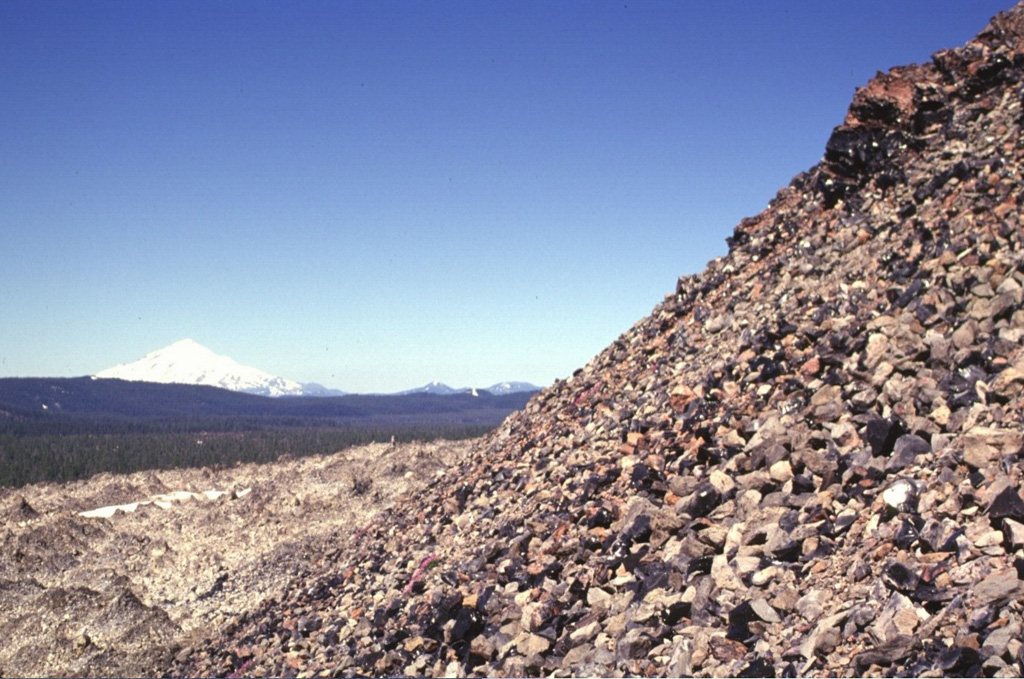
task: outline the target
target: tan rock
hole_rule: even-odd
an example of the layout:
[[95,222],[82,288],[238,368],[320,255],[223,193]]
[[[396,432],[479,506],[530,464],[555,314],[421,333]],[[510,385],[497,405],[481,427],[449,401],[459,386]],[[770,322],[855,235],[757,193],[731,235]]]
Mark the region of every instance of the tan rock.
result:
[[528,633],[523,633],[516,641],[516,648],[518,652],[525,656],[530,656],[539,655],[547,651],[551,646],[551,641],[544,637],[536,634]]
[[794,474],[790,462],[787,460],[781,460],[771,465],[769,470],[769,474],[772,480],[780,483],[784,483],[793,479]]
[[975,426],[964,434],[964,460],[973,467],[982,469],[999,460],[1002,456],[1016,453],[1024,444],[1024,433],[1018,430],[994,428],[995,427]]

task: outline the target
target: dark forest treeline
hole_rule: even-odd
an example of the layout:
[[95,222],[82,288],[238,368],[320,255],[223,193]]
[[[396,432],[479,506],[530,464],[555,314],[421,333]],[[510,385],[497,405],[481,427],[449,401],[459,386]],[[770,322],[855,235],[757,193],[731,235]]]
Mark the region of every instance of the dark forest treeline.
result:
[[480,396],[419,394],[385,396],[359,395],[332,397],[267,398],[202,386],[142,383],[84,378],[0,378],[0,486],[17,486],[40,481],[61,482],[85,478],[101,472],[126,473],[149,469],[226,465],[242,462],[268,462],[284,454],[298,456],[333,452],[354,445],[377,441],[474,437],[492,430],[509,414],[525,405],[531,393],[493,395],[483,391]]
[[365,427],[333,428],[315,427],[203,432],[131,433],[48,435],[20,436],[0,433],[0,487],[15,487],[38,482],[64,482],[86,478],[102,472],[122,473],[173,468],[230,466],[238,462],[271,462],[283,455],[300,456],[331,453],[351,446],[394,439],[400,441],[471,438],[487,433],[494,426],[449,424],[404,426],[385,428]]
[[395,395],[354,394],[331,397],[288,397],[272,398],[235,392],[210,386],[175,384],[162,384],[82,377],[78,378],[0,378],[0,431],[7,431],[18,422],[38,423],[59,421],[63,418],[85,418],[87,422],[105,421],[129,423],[170,422],[175,425],[223,420],[239,422],[282,423],[286,426],[339,425],[381,417],[425,420],[442,419],[493,419],[497,412],[507,414],[524,406],[532,392],[494,395],[484,391],[478,397],[464,393],[448,395],[418,393]]

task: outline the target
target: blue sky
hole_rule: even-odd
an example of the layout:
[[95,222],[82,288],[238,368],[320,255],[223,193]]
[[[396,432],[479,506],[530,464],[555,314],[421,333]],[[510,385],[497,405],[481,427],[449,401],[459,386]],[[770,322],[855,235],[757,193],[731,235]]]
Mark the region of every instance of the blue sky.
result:
[[571,374],[653,308],[682,276],[727,252],[724,240],[741,218],[760,212],[780,187],[819,160],[832,128],[841,122],[855,88],[892,66],[927,60],[934,51],[964,43],[1010,2],[931,0],[891,2],[416,2],[137,2],[3,1],[0,10],[0,376],[74,376],[94,373],[188,336],[245,364],[282,376],[350,391],[392,391],[439,379],[455,386],[483,386],[507,379],[546,384]]

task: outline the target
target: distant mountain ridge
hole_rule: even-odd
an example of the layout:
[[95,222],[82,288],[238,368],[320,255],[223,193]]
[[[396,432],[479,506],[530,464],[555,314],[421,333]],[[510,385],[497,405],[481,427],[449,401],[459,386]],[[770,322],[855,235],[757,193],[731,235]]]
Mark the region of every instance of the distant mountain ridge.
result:
[[108,429],[140,431],[229,430],[266,429],[276,427],[341,427],[373,425],[388,429],[398,426],[426,425],[495,426],[508,414],[523,407],[534,394],[530,392],[495,395],[481,391],[475,396],[470,393],[386,395],[349,394],[322,398],[306,397],[268,398],[211,386],[78,377],[74,378],[0,378],[0,434],[92,433]]
[[420,393],[424,393],[440,395],[463,394],[477,394],[483,390],[493,395],[505,395],[515,393],[539,391],[539,387],[527,382],[500,382],[483,389],[469,387],[463,388],[454,388],[437,380],[421,387],[413,389],[397,392],[397,395],[406,395]]
[[[166,384],[180,384],[212,386],[232,391],[269,397],[300,396],[332,397],[346,395],[344,391],[328,388],[314,382],[302,383],[274,375],[253,367],[242,365],[230,357],[218,354],[192,339],[183,339],[148,354],[136,361],[111,367],[95,374],[95,378]],[[436,381],[422,387],[398,392],[393,395],[405,395],[421,393],[444,395],[478,393],[481,389],[469,388],[454,388]],[[496,395],[537,391],[538,387],[525,382],[501,382],[484,390]]]

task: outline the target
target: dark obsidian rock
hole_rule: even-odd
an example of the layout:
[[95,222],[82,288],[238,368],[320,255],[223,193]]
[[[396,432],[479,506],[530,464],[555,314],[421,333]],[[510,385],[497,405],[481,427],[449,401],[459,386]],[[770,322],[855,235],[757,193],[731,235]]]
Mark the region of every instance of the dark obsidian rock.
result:
[[720,272],[712,272],[701,277],[700,285],[699,289],[701,293],[706,295],[722,284],[725,278],[724,274]]
[[517,533],[517,526],[512,522],[508,522],[500,525],[497,535],[498,538],[502,540],[509,540]]
[[464,511],[467,501],[473,492],[473,488],[468,483],[463,483],[455,490],[455,495],[458,505],[459,511]]
[[732,235],[726,238],[727,245],[730,252],[739,247],[746,245],[750,242],[750,236],[747,232],[742,230],[742,221],[741,224],[736,227]]
[[895,417],[885,418],[875,417],[868,421],[865,431],[865,437],[871,448],[872,456],[888,456],[893,450],[896,442],[899,437],[907,433],[905,426],[902,421]]
[[695,573],[710,574],[711,569],[714,557],[711,555],[707,555],[691,559],[688,563],[686,573],[689,576]]
[[749,627],[749,623],[759,618],[749,602],[743,602],[730,610],[727,617],[728,623],[727,638],[739,641],[744,641],[752,635]]
[[299,618],[296,624],[296,630],[305,637],[321,628],[322,622],[319,616],[315,615],[308,615]]
[[997,54],[990,57],[989,61],[976,70],[961,86],[960,93],[965,100],[972,101],[984,92],[1007,80],[1009,75],[1008,69],[1013,65],[1011,61],[1002,55]]
[[639,489],[650,484],[651,470],[647,465],[641,463],[633,466],[630,476],[633,487]]
[[757,356],[751,363],[751,371],[759,373],[761,381],[766,381],[777,377],[783,373],[783,367],[777,361],[765,356]]
[[917,213],[917,207],[913,202],[909,202],[902,206],[898,212],[899,217],[904,220],[908,219],[913,216]]
[[896,168],[891,168],[878,174],[874,181],[876,187],[884,192],[888,189],[898,185],[906,181],[906,174]]
[[854,659],[857,669],[862,672],[872,665],[889,666],[904,659],[913,651],[916,641],[914,637],[906,635],[897,635],[882,644],[866,651],[859,653]]
[[616,655],[620,657],[634,660],[646,657],[654,644],[654,640],[646,634],[641,633],[635,629],[623,636],[618,642],[616,646]]
[[821,327],[825,320],[834,314],[834,312],[826,306],[822,305],[817,308],[812,314],[811,319],[817,328]]
[[638,542],[647,542],[652,534],[651,521],[651,517],[646,514],[639,514],[633,521],[627,529],[623,531],[620,537],[620,541],[626,544],[631,545]]
[[800,542],[793,540],[789,540],[779,545],[770,552],[775,559],[782,562],[795,563],[799,561],[802,555],[802,546]]
[[779,324],[776,330],[776,335],[780,339],[799,331],[799,327],[787,321],[783,320]]
[[437,608],[444,613],[446,617],[451,617],[454,611],[462,605],[463,597],[461,593],[456,591],[441,597],[438,601]]
[[901,308],[906,308],[911,302],[916,300],[920,295],[923,288],[923,283],[920,279],[916,279],[901,292],[895,301],[895,305]]
[[722,495],[714,486],[709,483],[703,483],[696,490],[691,501],[687,507],[687,512],[692,516],[696,518],[707,516],[722,502]]
[[883,580],[891,587],[905,593],[914,591],[918,587],[919,581],[919,577],[907,566],[898,562],[892,562],[886,566],[883,572]]
[[982,356],[978,355],[969,357],[966,362],[953,371],[939,385],[950,392],[950,396],[947,400],[950,408],[954,410],[970,406],[978,400],[975,384],[980,381],[988,383],[989,376],[983,368],[978,364],[984,360]]
[[453,617],[455,622],[451,630],[451,638],[455,641],[460,641],[473,638],[484,630],[484,625],[483,617],[474,609],[462,606],[457,611]]
[[851,179],[858,179],[863,176],[877,174],[907,147],[907,139],[903,133],[895,130],[840,127],[835,130],[826,144],[825,161],[829,168],[839,176]]
[[914,312],[919,322],[925,324],[935,317],[937,313],[937,308],[931,304],[920,304],[915,308]]
[[849,113],[863,123],[877,122],[885,126],[890,126],[900,121],[902,113],[899,106],[894,100],[871,97],[857,100],[850,106]]
[[[926,101],[919,104],[917,110],[912,118],[911,125],[912,132],[916,135],[921,135],[933,128],[945,129],[952,119],[953,110],[945,106],[944,101]],[[931,194],[921,196],[920,202]],[[917,192],[914,197],[917,199]]]
[[831,209],[841,200],[852,194],[856,190],[856,186],[853,182],[843,181],[838,178],[821,173],[815,186],[816,191],[822,195],[823,199],[823,204],[826,209]]
[[979,676],[979,672],[975,671],[975,667],[979,670],[980,657],[977,651],[973,648],[961,646],[952,646],[941,651],[936,658],[935,667],[953,676]]
[[908,434],[899,437],[895,442],[892,454],[886,464],[886,471],[899,471],[912,464],[917,456],[931,452],[931,444],[920,437],[912,434]]
[[674,626],[690,615],[691,607],[689,603],[679,602],[675,602],[662,611],[661,618],[663,623],[670,626]]
[[[886,505],[888,518],[891,518],[901,513],[916,511],[919,500],[917,485],[911,480],[906,478],[898,478],[881,495]],[[899,529],[905,532],[909,529],[904,525]]]
[[913,600],[922,603],[941,603],[951,601],[960,591],[954,588],[942,588],[931,585],[919,585],[915,589],[907,594]]
[[382,629],[391,618],[391,614],[383,608],[380,608],[374,613],[373,626],[378,629]]
[[810,493],[816,490],[813,477],[811,474],[804,473],[793,477],[793,493]]
[[760,677],[776,677],[775,669],[773,664],[765,658],[757,658],[752,661],[737,674],[737,677],[747,678]]
[[337,631],[333,629],[329,629],[322,634],[321,634],[318,640],[321,645],[326,646],[336,646],[340,641]]
[[592,515],[586,519],[586,524],[588,528],[594,528],[596,527],[607,528],[611,526],[614,520],[612,513],[605,507],[601,507]]
[[944,527],[943,524],[933,518],[927,520],[918,532],[921,548],[925,552],[954,551],[956,534]]
[[988,513],[991,519],[1011,518],[1017,521],[1024,522],[1024,502],[1015,488],[1008,486],[993,499],[988,509]]
[[377,661],[384,657],[384,651],[378,650],[374,651],[370,651],[357,655],[353,660],[356,665],[364,667],[373,667]]
[[653,590],[667,587],[672,568],[670,564],[660,559],[651,561],[641,562],[637,566],[632,572],[641,580],[641,585],[637,593],[637,598],[641,599]]
[[903,519],[897,532],[894,538],[896,545],[902,549],[908,549],[918,541],[920,536],[916,526],[910,520]]

